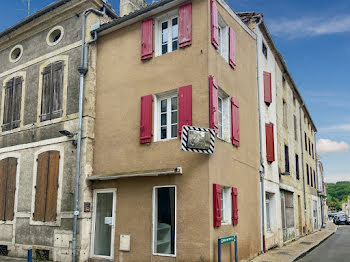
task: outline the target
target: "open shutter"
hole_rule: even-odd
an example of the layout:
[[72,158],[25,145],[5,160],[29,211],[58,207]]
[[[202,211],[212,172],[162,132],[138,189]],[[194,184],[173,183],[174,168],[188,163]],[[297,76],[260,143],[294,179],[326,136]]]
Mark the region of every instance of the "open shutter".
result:
[[6,167],[7,169],[6,160],[6,159],[0,161],[0,221],[6,220],[5,219],[6,203],[6,189],[7,185],[6,184],[7,176],[7,172]]
[[213,207],[214,223],[214,227],[218,227],[221,226],[221,219],[222,221],[221,212],[221,186],[217,184],[213,184]]
[[189,2],[179,7],[179,48],[184,47],[192,44],[192,2]]
[[49,120],[51,118],[50,114],[51,94],[51,82],[52,78],[51,69],[51,65],[50,65],[44,69],[42,75],[42,91],[41,110],[41,116],[40,114],[41,121]]
[[211,41],[215,48],[218,49],[219,42],[218,38],[218,12],[215,0],[211,0]]
[[153,18],[149,18],[151,19],[143,20],[141,23],[141,59],[144,60],[151,58],[152,58],[153,54]]
[[49,152],[44,152],[40,154],[39,155],[37,161],[37,173],[35,191],[35,199],[34,220],[37,221],[45,221],[46,200],[47,184],[47,174],[49,167]]
[[268,162],[272,162],[275,161],[274,146],[274,127],[272,123],[267,123],[265,124],[266,140],[266,154],[267,160]]
[[271,73],[265,72],[263,73],[264,81],[264,99],[265,103],[269,104],[272,103],[271,85]]
[[232,140],[232,144],[236,146],[240,146],[240,141],[239,122],[239,103],[237,99],[233,98],[231,98],[231,122]]
[[231,194],[232,198],[232,224],[234,225],[238,224],[238,193],[237,188],[233,187],[232,188]]
[[16,179],[17,159],[15,158],[7,158],[7,186],[6,199],[6,203],[5,220],[10,221],[8,220],[13,220],[14,216],[14,205],[15,199]]
[[13,109],[12,124],[12,128],[18,128],[20,125],[21,109],[22,91],[22,78],[18,77],[19,78],[15,78],[14,88]]
[[192,126],[192,85],[188,85],[190,86],[184,86],[179,88],[178,93],[178,114],[179,118],[178,123],[179,137],[181,137],[181,132],[183,124],[184,125],[188,125]]
[[55,221],[56,219],[57,205],[58,183],[59,167],[60,155],[58,151],[50,151],[49,154],[49,168],[47,178],[47,193],[46,202],[45,217],[45,221]]
[[236,34],[234,30],[230,27],[229,28],[229,63],[232,68],[235,68],[236,66]]
[[140,143],[142,144],[147,143],[151,143],[152,135],[152,105],[153,99],[152,95],[149,95],[141,97],[141,109],[140,130]]
[[58,118],[62,116],[62,108],[63,88],[63,61],[62,63],[61,61],[54,64],[53,63],[52,76],[53,79],[52,84],[53,84],[51,97],[52,101],[52,106],[51,119]]
[[215,130],[216,133],[218,133],[218,85],[216,81],[213,76],[209,76],[209,84],[210,110],[210,128]]
[[12,79],[6,83],[5,91],[4,104],[3,123],[2,130],[5,131],[9,130],[11,129],[12,111],[13,91],[13,89],[14,79]]

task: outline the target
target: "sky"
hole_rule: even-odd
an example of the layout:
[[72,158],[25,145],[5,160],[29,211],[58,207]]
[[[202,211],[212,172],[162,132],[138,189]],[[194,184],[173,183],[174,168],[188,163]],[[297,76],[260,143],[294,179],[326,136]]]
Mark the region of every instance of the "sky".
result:
[[[288,0],[226,0],[235,12],[252,11],[264,14],[264,19],[277,47],[284,57],[290,72],[317,127],[317,149],[324,166],[325,182],[350,181],[350,89],[349,85],[350,53],[350,0]],[[1,0],[0,17],[0,31],[4,30],[27,16],[27,0]],[[34,13],[54,1],[50,0],[30,0],[30,14]],[[108,0],[117,11],[120,0]]]

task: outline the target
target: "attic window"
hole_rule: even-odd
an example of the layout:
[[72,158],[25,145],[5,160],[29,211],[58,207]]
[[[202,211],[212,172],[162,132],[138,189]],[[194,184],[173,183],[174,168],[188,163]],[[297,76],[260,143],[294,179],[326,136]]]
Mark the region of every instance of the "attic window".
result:
[[16,45],[16,46],[12,48],[9,54],[9,58],[10,62],[14,63],[18,61],[19,61],[22,56],[23,52],[23,47],[20,45]]
[[267,48],[264,42],[262,42],[262,52],[264,55],[267,60]]
[[57,26],[53,28],[49,31],[49,32],[46,39],[47,43],[49,46],[53,46],[57,44],[62,40],[64,33],[63,27],[61,26]]

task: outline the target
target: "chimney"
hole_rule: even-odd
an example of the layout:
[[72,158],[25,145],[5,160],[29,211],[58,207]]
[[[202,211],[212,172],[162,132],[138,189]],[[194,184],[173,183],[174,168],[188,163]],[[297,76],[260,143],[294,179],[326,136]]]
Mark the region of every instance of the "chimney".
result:
[[144,0],[120,0],[120,17],[127,15],[146,6],[147,4],[148,3]]

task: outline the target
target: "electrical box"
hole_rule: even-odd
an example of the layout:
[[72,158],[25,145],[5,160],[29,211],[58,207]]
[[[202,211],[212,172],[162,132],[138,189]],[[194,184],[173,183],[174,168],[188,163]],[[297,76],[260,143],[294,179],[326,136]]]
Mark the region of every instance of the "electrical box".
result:
[[120,235],[120,251],[130,251],[130,235]]

